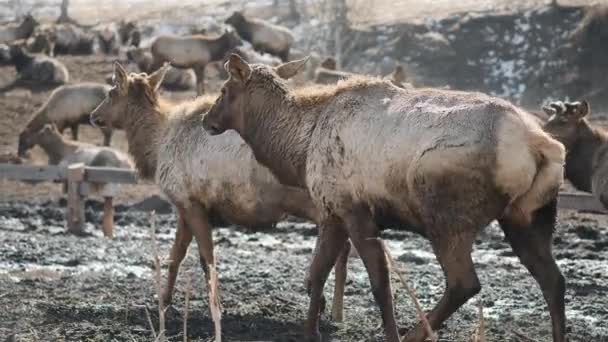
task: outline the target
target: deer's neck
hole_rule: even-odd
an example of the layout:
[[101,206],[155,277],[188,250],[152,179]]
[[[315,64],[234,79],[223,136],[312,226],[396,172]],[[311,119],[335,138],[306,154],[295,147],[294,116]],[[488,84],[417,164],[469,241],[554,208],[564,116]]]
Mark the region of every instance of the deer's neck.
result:
[[306,187],[306,163],[312,132],[316,123],[316,117],[308,112],[302,111],[288,101],[266,101],[257,105],[251,105],[240,133],[252,149],[256,160],[271,170],[281,183],[302,188]]
[[156,172],[158,157],[158,147],[157,142],[165,127],[167,122],[166,116],[157,109],[150,106],[144,106],[129,103],[127,111],[130,111],[125,116],[128,118],[125,123],[125,129],[128,142],[128,150],[134,160],[140,176],[146,179],[154,179]]
[[228,35],[224,34],[215,40],[212,40],[205,42],[205,47],[209,50],[211,57],[212,61],[222,60],[229,51],[233,48],[230,43],[230,39],[229,39]]
[[578,127],[577,138],[567,152],[565,170],[566,176],[577,189],[584,191],[591,192],[592,188],[592,177],[595,167],[596,156],[599,148],[607,142],[606,134],[598,129],[591,127],[588,123],[584,122],[581,126]]
[[44,150],[48,157],[48,163],[52,165],[56,165],[60,163],[66,156],[72,153],[75,149],[74,147],[64,141],[61,136],[54,136],[50,139],[39,143],[40,147]]

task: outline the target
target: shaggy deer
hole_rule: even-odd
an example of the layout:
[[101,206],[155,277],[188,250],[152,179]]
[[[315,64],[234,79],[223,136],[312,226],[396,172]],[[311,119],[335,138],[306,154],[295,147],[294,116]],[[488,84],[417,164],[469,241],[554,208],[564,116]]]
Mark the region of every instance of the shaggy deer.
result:
[[[306,59],[289,62],[273,68],[265,65],[249,65],[237,55],[231,55],[225,66],[231,75],[222,88],[220,96],[204,118],[203,125],[214,136],[231,129],[237,131],[252,149],[257,160],[271,170],[283,184],[308,190],[314,202],[322,212],[319,247],[310,267],[311,296],[306,330],[311,339],[320,341],[319,327],[320,299],[327,277],[339,254],[340,247],[349,237],[366,266],[374,296],[381,310],[387,341],[399,342],[388,269],[382,242],[379,237],[380,228],[389,224],[413,230],[428,238],[446,277],[446,289],[440,301],[427,316],[432,328],[436,329],[481,288],[471,257],[472,246],[478,232],[497,218],[513,250],[539,283],[548,305],[552,320],[554,341],[565,341],[564,279],[551,253],[551,242],[556,216],[557,195],[563,179],[564,146],[550,136],[524,112],[506,101],[481,94],[430,89],[403,90],[386,81],[358,76],[329,86],[290,90],[282,78],[293,76],[304,66]],[[406,341],[424,341],[427,333],[419,323],[406,337]]]
[[224,23],[233,26],[241,37],[252,44],[254,49],[272,54],[279,57],[283,61],[287,61],[289,56],[289,52],[294,40],[293,34],[287,29],[283,27],[271,24],[263,20],[252,18],[246,18],[240,11],[235,11]]
[[[19,135],[18,152],[19,157],[23,157],[29,148],[26,142],[30,136],[36,133],[47,123],[53,123],[61,133],[69,127],[71,131],[73,140],[78,140],[78,126],[81,124],[89,124],[89,114],[99,103],[105,99],[110,87],[104,84],[90,83],[82,83],[73,85],[65,85],[54,90],[46,101],[34,114],[29,120],[24,129]],[[109,147],[112,134],[112,130],[108,128],[103,128],[102,132],[104,136],[104,145]]]
[[172,66],[182,68],[192,68],[196,74],[197,82],[197,92],[200,96],[204,91],[204,73],[206,65],[214,61],[222,60],[226,55],[230,51],[241,43],[240,37],[233,31],[225,31],[221,36],[213,38],[201,35],[196,35],[183,37],[165,36],[157,37],[151,45],[151,52],[153,56],[153,63],[150,70],[156,70],[162,66],[164,62],[170,62]]
[[544,127],[545,131],[564,144],[567,151],[565,169],[565,176],[577,189],[592,193],[608,209],[608,133],[601,129],[591,126],[586,118],[590,112],[590,104],[586,101],[565,103],[560,101],[551,103],[542,108],[550,117]]
[[[155,181],[177,209],[178,221],[175,241],[171,250],[168,280],[163,296],[164,303],[170,303],[178,270],[193,236],[198,243],[201,264],[207,276],[208,265],[215,265],[211,227],[229,223],[250,227],[267,226],[279,221],[289,214],[317,222],[318,213],[307,192],[295,187],[281,185],[267,169],[256,162],[249,148],[236,133],[212,138],[202,127],[201,115],[212,105],[213,100],[206,96],[178,105],[172,105],[160,98],[158,89],[168,65],[149,75],[132,73],[128,75],[121,65],[115,63],[115,84],[108,96],[91,114],[92,123],[103,126],[119,121],[125,127],[129,148],[141,177]],[[345,243],[342,259],[336,268],[336,294],[333,309],[341,319],[343,290],[346,276],[346,266],[350,245]]]

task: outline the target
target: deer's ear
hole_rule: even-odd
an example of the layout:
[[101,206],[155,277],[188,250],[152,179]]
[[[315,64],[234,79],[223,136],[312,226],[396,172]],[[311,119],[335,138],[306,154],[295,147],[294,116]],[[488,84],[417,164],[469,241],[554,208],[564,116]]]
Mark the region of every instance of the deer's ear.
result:
[[121,91],[127,90],[128,78],[127,72],[124,68],[120,63],[116,61],[114,64],[114,73],[112,79],[113,82],[116,87]]
[[543,106],[542,109],[547,115],[551,116],[557,114],[557,113],[556,109],[550,106]]
[[155,72],[148,76],[148,81],[150,85],[155,91],[158,90],[164,78],[166,73],[170,67],[170,63],[166,62],[165,62],[162,67],[155,71]]
[[288,79],[294,76],[303,69],[304,66],[309,59],[309,56],[305,57],[305,58],[284,63],[276,67],[275,70],[279,77],[284,79]]
[[577,103],[575,112],[574,113],[575,117],[579,118],[579,119],[584,117],[590,114],[590,104],[585,100],[582,101]]
[[238,54],[230,54],[227,64],[227,69],[231,76],[237,80],[244,83],[248,80],[251,74],[251,68],[248,63],[241,58]]

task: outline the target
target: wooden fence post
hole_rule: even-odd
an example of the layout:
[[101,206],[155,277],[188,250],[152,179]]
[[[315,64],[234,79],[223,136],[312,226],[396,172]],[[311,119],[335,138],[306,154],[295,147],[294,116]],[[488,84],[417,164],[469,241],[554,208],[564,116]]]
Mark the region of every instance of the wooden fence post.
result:
[[81,192],[81,185],[84,179],[85,167],[84,163],[75,163],[77,164],[72,164],[67,167],[67,188],[68,192],[67,207],[67,226],[68,232],[77,235],[83,235],[84,231],[83,230],[85,221],[84,198]]

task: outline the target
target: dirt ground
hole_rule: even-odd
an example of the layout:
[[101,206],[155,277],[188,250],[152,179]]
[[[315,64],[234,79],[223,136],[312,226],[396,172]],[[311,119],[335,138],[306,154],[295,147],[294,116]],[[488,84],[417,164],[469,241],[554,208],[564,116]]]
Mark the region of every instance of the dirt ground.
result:
[[[0,334],[7,341],[152,341],[152,333],[146,314],[147,310],[156,326],[157,318],[152,278],[152,257],[148,214],[118,206],[114,240],[104,239],[98,229],[88,225],[91,237],[79,238],[65,234],[62,203],[55,201],[42,203],[26,202],[0,203]],[[285,222],[273,230],[257,232],[236,228],[219,228],[214,231],[222,294],[224,341],[301,341],[308,300],[303,286],[304,271],[309,262],[316,232],[312,224]],[[511,251],[498,227],[490,225],[475,245],[474,260],[483,287],[482,292],[459,310],[438,332],[440,341],[469,341],[477,320],[477,306],[480,300],[484,308],[488,341],[551,341],[549,317],[541,292],[534,281]],[[608,247],[608,231],[604,217],[564,212],[561,216],[554,245],[554,253],[567,280],[566,304],[570,341],[600,342],[608,340],[608,278],[608,257],[605,252]],[[351,258],[345,300],[345,319],[343,323],[330,322],[328,306],[321,328],[326,341],[382,341],[381,319],[370,291],[366,273],[359,258]],[[444,285],[443,275],[425,240],[417,235],[396,231],[386,231],[384,236],[393,255],[407,272],[424,308],[428,310],[440,297]],[[213,331],[207,308],[206,289],[196,255],[198,250],[193,246],[181,270],[172,308],[168,311],[167,328],[171,341],[182,341],[186,278],[193,273],[193,285],[186,333],[192,341],[211,341]],[[401,327],[411,328],[416,320],[413,304],[399,282],[393,277],[397,317]],[[170,214],[157,216],[157,234],[161,255],[167,255],[175,230],[175,217]],[[99,203],[89,203],[88,222],[99,222]],[[326,297],[331,300],[333,281],[331,277],[326,288]]]
[[[99,230],[100,202],[87,202],[87,229],[92,235],[81,239],[64,233],[64,201],[60,185],[45,183],[33,185],[0,180],[0,341],[152,341],[152,331],[146,315],[147,310],[157,330],[157,316],[152,277],[152,258],[148,213],[135,211],[129,204],[159,192],[153,184],[127,186],[117,200],[114,240],[103,239]],[[215,230],[223,308],[223,331],[225,341],[300,341],[308,303],[303,281],[316,235],[315,227],[307,223],[283,222],[275,229],[255,232],[239,228],[219,228]],[[551,337],[549,314],[541,293],[533,279],[515,257],[498,227],[491,224],[475,245],[474,259],[483,288],[482,292],[459,310],[437,333],[441,341],[469,341],[477,321],[477,306],[480,300],[484,308],[488,341],[550,341]],[[553,251],[567,280],[566,303],[570,341],[608,341],[608,221],[603,216],[563,211],[560,215]],[[321,329],[326,341],[382,341],[381,319],[370,291],[366,273],[359,258],[351,258],[345,302],[345,322],[333,323],[325,314]],[[443,291],[443,274],[426,241],[417,235],[391,230],[383,233],[393,255],[406,270],[424,308],[430,310]],[[183,340],[184,300],[187,275],[193,274],[193,289],[187,324],[187,335],[193,341],[211,341],[213,328],[207,308],[206,288],[197,255],[197,249],[194,245],[180,272],[173,308],[168,311],[167,326],[171,342]],[[44,101],[53,89],[46,88],[10,87],[15,75],[13,67],[0,67],[0,155],[16,152],[18,134],[28,118]],[[475,7],[480,10],[505,8],[510,2],[462,1],[451,7],[447,1],[424,2],[402,1],[389,11],[379,11],[389,3],[382,0],[370,9],[368,23],[393,20],[388,15],[400,16],[397,21],[432,14],[448,15]],[[73,82],[86,81],[104,82],[117,56],[58,56],[68,67]],[[400,327],[411,328],[416,320],[413,304],[399,282],[393,278],[397,315]],[[161,255],[167,255],[175,233],[175,216],[171,214],[157,215],[157,236]],[[74,0],[76,18],[86,22],[93,17],[90,2]],[[101,144],[101,133],[89,127],[81,127],[82,140]],[[42,150],[35,148],[26,163],[45,164],[46,158]],[[112,145],[126,151],[124,134],[116,132]],[[200,2],[187,0],[179,10],[201,10]],[[194,96],[194,92],[166,93],[170,97],[185,99]],[[545,1],[512,1],[513,6],[531,6]],[[326,286],[326,298],[332,300],[333,274]],[[146,15],[159,15],[166,7],[150,8]],[[207,81],[211,89],[217,89],[218,78]],[[116,9],[104,10],[107,16],[120,12]],[[103,9],[115,2],[103,2]],[[574,0],[559,3],[581,3]]]

